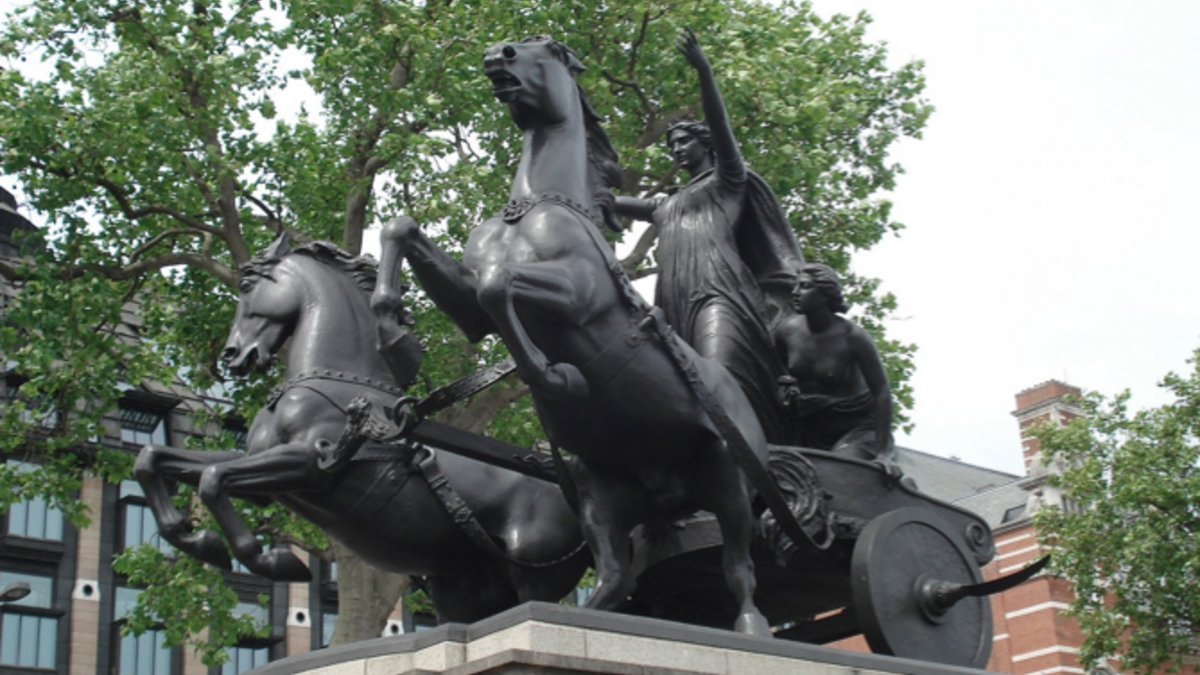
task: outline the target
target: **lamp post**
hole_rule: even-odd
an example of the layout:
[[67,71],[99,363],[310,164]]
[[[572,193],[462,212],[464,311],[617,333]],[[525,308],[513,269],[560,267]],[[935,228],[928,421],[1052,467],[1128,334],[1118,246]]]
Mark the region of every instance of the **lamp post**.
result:
[[6,585],[0,592],[0,603],[7,603],[17,601],[23,599],[31,593],[31,588],[29,583],[25,581],[13,581]]

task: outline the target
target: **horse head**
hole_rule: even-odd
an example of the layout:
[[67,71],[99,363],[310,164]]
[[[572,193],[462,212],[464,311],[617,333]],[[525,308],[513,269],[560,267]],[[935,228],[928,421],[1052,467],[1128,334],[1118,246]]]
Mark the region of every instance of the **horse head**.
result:
[[584,70],[584,66],[571,50],[561,43],[546,36],[534,36],[515,42],[501,42],[484,51],[484,69],[493,86],[493,93],[500,102],[507,104],[514,119],[520,128],[525,129],[532,125],[560,123],[568,119],[577,105],[578,96],[575,83],[575,75]]
[[[232,329],[221,357],[232,373],[242,375],[254,368],[265,370],[290,336],[293,343],[289,350],[288,370],[320,367],[385,379],[389,372],[398,386],[407,386],[416,375],[423,351],[418,339],[409,330],[413,320],[401,302],[378,318],[368,302],[377,280],[374,259],[354,256],[329,243],[317,241],[291,248],[279,240],[240,267],[239,302]],[[401,285],[401,295],[408,287]]]
[[239,268],[239,300],[231,330],[220,358],[232,373],[241,377],[253,369],[267,371],[272,360],[294,329],[303,301],[301,290],[295,283],[288,283],[291,276],[286,269],[280,270],[279,264],[291,250],[285,232],[265,250]]

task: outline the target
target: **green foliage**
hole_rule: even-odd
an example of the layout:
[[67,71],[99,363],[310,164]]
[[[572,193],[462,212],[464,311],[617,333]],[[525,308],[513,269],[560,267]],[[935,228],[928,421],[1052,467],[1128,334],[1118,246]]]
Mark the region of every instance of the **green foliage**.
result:
[[[227,660],[226,647],[245,637],[268,637],[270,625],[257,625],[251,615],[234,615],[234,609],[240,601],[237,593],[224,584],[221,571],[184,555],[171,561],[153,546],[143,545],[122,554],[114,563],[114,570],[145,586],[121,630],[126,634],[139,634],[151,628],[164,630],[168,644],[190,644],[208,667],[218,667]],[[263,596],[257,599],[259,606],[265,606],[269,597]]]
[[[286,227],[294,236],[330,239],[357,253],[366,225],[402,213],[412,214],[446,248],[459,251],[471,227],[506,201],[521,141],[481,73],[480,54],[489,43],[534,34],[556,34],[572,47],[589,69],[581,77],[627,168],[627,193],[647,195],[678,181],[662,143],[667,124],[700,109],[694,75],[672,46],[682,26],[693,26],[711,56],[745,155],[781,198],[809,257],[848,270],[852,254],[901,229],[879,193],[892,187],[901,169],[886,157],[897,138],[918,136],[929,114],[920,62],[888,70],[884,46],[866,40],[867,16],[818,18],[807,4],[695,0],[423,3],[346,0],[31,0],[0,31],[0,109],[0,169],[16,178],[49,230],[35,263],[18,269],[0,261],[0,273],[21,287],[0,328],[0,351],[25,378],[22,401],[32,412],[69,411],[49,433],[14,404],[0,415],[0,451],[49,460],[46,480],[5,479],[29,495],[41,489],[79,524],[87,514],[71,511],[69,496],[87,466],[115,480],[128,476],[128,464],[86,447],[120,397],[118,382],[168,381],[177,376],[199,392],[220,384],[240,416],[250,420],[272,382],[269,376],[225,383],[215,366],[233,310],[237,266]],[[412,293],[418,329],[428,346],[419,394],[503,357],[498,342],[468,345],[419,292]],[[896,299],[878,294],[876,281],[849,276],[846,285],[880,346],[902,409],[911,402],[912,347],[886,338],[882,323]],[[178,580],[137,577],[172,590],[144,594],[142,603],[163,615],[202,616],[201,601],[221,586],[211,571],[183,560],[168,567]],[[541,435],[527,399],[504,399],[481,412],[492,434],[529,446]],[[326,546],[320,535],[278,513],[245,511],[253,527],[319,550]],[[123,339],[116,329],[124,301],[137,299],[143,315],[140,340]],[[635,276],[653,273],[653,235],[647,235],[624,263]],[[280,92],[287,85],[312,89],[301,111],[283,110]],[[216,643],[233,633],[220,630],[210,636]]]
[[1087,415],[1059,428],[1047,426],[1036,431],[1048,465],[1062,468],[1061,475],[1051,475],[1051,481],[1063,489],[1064,507],[1039,510],[1035,520],[1044,543],[1054,546],[1054,569],[1071,581],[1077,596],[1071,608],[1086,636],[1080,659],[1089,664],[1120,654],[1122,670],[1150,673],[1165,665],[1178,668],[1183,657],[1197,654],[1196,638],[1200,625],[1200,499],[1200,351],[1195,352],[1187,375],[1168,374],[1161,384],[1175,400],[1157,407],[1131,412],[1128,390],[1109,399],[1091,392],[1078,402]]

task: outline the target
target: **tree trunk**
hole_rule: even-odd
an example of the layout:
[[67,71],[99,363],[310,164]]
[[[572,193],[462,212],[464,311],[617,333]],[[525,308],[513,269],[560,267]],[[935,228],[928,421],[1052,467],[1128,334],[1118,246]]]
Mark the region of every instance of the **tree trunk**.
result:
[[338,616],[330,646],[345,644],[380,637],[388,619],[411,580],[407,576],[386,572],[370,565],[340,543],[330,538],[337,563],[338,603]]

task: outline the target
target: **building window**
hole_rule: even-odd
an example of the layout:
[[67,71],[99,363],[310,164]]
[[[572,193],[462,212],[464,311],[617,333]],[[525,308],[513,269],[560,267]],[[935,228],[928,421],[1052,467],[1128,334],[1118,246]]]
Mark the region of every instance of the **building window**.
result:
[[249,670],[265,665],[270,661],[269,648],[265,647],[256,648],[239,646],[227,649],[229,660],[221,666],[221,675],[238,675]]
[[163,412],[131,406],[123,406],[121,410],[120,437],[123,442],[139,445],[155,444],[160,445],[167,445],[166,417]]
[[165,632],[151,629],[137,636],[131,635],[120,636],[119,652],[118,675],[169,675],[171,671],[172,656],[171,648],[165,645]]
[[53,609],[54,581],[52,577],[4,571],[0,571],[0,587],[16,581],[24,581],[30,585],[31,593],[23,599],[7,603],[0,624],[0,665],[52,670],[56,667],[56,648],[58,641],[58,617]]
[[1004,513],[1001,522],[1002,524],[1016,521],[1025,515],[1026,505],[1020,505],[1008,508]]
[[336,613],[328,612],[323,612],[321,616],[321,647],[326,647],[330,644],[335,629],[338,616]]
[[35,424],[46,429],[53,429],[58,423],[58,413],[49,397],[43,394],[35,397],[23,396],[20,392],[22,381],[10,374],[5,379],[5,396],[8,401],[18,403],[22,406],[19,416],[22,421]]
[[[63,541],[63,517],[60,510],[52,506],[42,497],[36,497],[14,502],[8,510],[8,535],[42,540]],[[10,468],[22,473],[32,472],[38,469],[36,465],[9,459],[7,463]]]
[[[270,653],[270,637],[265,641],[261,639],[251,637],[243,640],[237,645],[227,649],[228,660],[223,664],[220,671],[220,675],[239,675],[244,672],[265,665],[271,660]],[[242,602],[236,605],[233,612],[235,616],[248,616],[252,618],[256,629],[269,625],[269,612],[266,608],[254,603]]]
[[114,630],[117,634],[116,646],[118,655],[114,660],[117,666],[116,675],[171,675],[175,669],[174,649],[165,644],[165,631],[150,629],[139,635],[124,634],[122,628],[141,591],[137,589],[117,587],[114,598],[114,614],[117,619],[114,623]]
[[145,501],[141,485],[132,480],[124,480],[120,485],[119,494],[122,528],[122,543],[124,549],[134,548],[147,543],[165,554],[173,554],[174,550],[158,533],[157,524],[152,511]]

